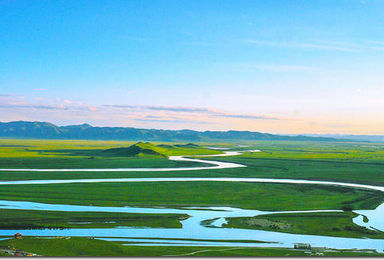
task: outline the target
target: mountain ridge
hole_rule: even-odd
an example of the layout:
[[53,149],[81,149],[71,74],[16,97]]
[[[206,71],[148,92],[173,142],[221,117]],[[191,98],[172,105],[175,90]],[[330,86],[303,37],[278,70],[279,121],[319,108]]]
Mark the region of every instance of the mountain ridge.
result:
[[144,129],[129,127],[96,127],[86,124],[63,126],[58,126],[48,122],[32,121],[14,121],[10,122],[0,122],[0,138],[28,138],[51,139],[107,140],[132,140],[155,141],[200,141],[235,140],[268,140],[301,141],[340,141],[339,139],[328,137],[316,137],[300,135],[295,136],[283,135],[278,135],[258,132],[229,130],[230,131],[198,131],[185,129],[181,130]]

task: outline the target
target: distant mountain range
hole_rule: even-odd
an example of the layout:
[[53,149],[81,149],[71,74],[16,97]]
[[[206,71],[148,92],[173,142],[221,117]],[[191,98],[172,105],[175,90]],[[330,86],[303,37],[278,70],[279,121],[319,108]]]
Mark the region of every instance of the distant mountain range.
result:
[[337,141],[337,138],[327,137],[317,137],[300,135],[294,136],[277,135],[265,133],[245,131],[204,131],[204,132],[189,130],[171,130],[143,129],[128,127],[94,127],[88,124],[62,126],[58,126],[51,123],[45,122],[14,121],[4,123],[0,122],[0,138],[27,138],[50,139],[72,139],[95,140],[121,140],[144,141],[216,141],[225,140],[229,141],[240,140],[274,140],[307,141]]
[[333,134],[306,134],[303,136],[316,137],[322,137],[340,139],[346,139],[350,141],[352,140],[354,141],[358,141],[377,142],[384,142],[384,135],[351,135]]

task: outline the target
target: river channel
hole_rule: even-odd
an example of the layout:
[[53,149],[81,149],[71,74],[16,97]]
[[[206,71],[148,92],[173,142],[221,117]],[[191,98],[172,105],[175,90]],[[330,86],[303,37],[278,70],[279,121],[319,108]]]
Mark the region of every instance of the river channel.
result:
[[[182,228],[145,228],[139,227],[91,228],[77,228],[60,230],[56,229],[6,230],[0,230],[0,236],[10,236],[18,232],[26,236],[70,236],[93,237],[109,240],[125,241],[130,244],[139,245],[194,246],[234,246],[265,247],[292,247],[294,243],[309,243],[313,246],[341,249],[374,249],[380,252],[384,250],[384,239],[352,238],[292,234],[268,231],[222,227],[228,217],[249,217],[277,213],[286,213],[295,214],[309,212],[341,212],[341,210],[279,211],[263,211],[226,207],[190,207],[180,208],[110,207],[51,204],[23,201],[12,201],[0,200],[0,209],[15,209],[53,211],[90,212],[110,212],[156,214],[186,214],[191,217],[181,221]],[[384,193],[384,187],[378,186],[349,183],[285,179],[249,178],[130,178],[96,179],[48,180],[1,181],[0,185],[22,185],[72,183],[130,182],[172,182],[195,181],[274,183],[278,183],[322,185],[333,185],[363,189],[377,190]],[[204,167],[166,168],[157,169],[145,168],[104,169],[58,169],[61,171],[100,171],[104,170],[125,171],[165,171],[227,168],[242,167],[247,167],[239,164],[174,156],[169,159],[208,163],[215,165]],[[373,210],[359,210],[353,211],[361,215],[352,220],[357,224],[372,229],[384,230],[384,203]],[[2,171],[59,171],[56,169],[0,169]],[[220,156],[236,155],[241,152],[226,152]],[[363,216],[368,218],[367,222],[363,222]]]

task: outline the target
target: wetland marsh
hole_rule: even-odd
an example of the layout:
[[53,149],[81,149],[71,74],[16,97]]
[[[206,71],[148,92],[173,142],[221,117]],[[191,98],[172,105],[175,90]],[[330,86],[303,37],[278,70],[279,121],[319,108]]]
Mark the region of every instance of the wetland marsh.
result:
[[[29,237],[90,237],[118,241],[119,245],[131,248],[141,246],[157,248],[165,245],[177,247],[188,246],[192,249],[197,246],[254,248],[259,247],[274,251],[276,247],[292,248],[294,243],[309,243],[320,248],[332,246],[335,250],[354,249],[368,249],[383,253],[384,228],[378,224],[375,208],[379,209],[384,199],[380,170],[384,169],[384,162],[380,145],[360,146],[353,143],[338,143],[255,142],[240,147],[235,144],[214,144],[209,148],[202,144],[169,144],[75,141],[5,140],[0,141],[1,168],[0,197],[1,218],[0,235],[5,238],[17,232]],[[322,229],[317,223],[333,223]],[[113,154],[103,152],[112,148]],[[90,161],[95,162],[94,167],[89,167]],[[16,168],[11,161],[18,161]],[[179,154],[187,149],[188,154]],[[290,152],[292,159],[287,159]],[[54,167],[55,162],[61,162]],[[99,165],[105,165],[105,170]]]

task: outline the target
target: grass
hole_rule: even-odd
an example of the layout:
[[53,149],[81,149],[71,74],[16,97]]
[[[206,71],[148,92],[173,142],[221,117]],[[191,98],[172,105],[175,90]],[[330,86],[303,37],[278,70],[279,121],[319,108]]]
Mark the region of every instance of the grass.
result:
[[[85,238],[47,238],[25,237],[21,240],[9,239],[0,241],[0,248],[6,249],[13,248],[38,254],[44,256],[112,256],[307,256],[316,254],[315,250],[310,251],[306,250],[298,250],[283,248],[258,248],[236,247],[206,247],[184,246],[170,247],[172,246],[129,246],[123,245],[117,242]],[[324,256],[382,256],[382,254],[365,251],[339,250],[322,250],[320,254]]]
[[[196,171],[164,172],[45,172],[1,172],[0,180],[47,179],[105,178],[137,177],[249,177],[327,180],[378,185],[384,185],[384,177],[382,173],[384,169],[384,144],[358,143],[288,142],[252,142],[249,147],[238,147],[233,144],[219,144],[233,150],[262,149],[260,153],[247,153],[237,156],[208,158],[216,160],[241,163],[248,166],[244,168],[222,169],[215,169]],[[152,167],[156,168],[169,167],[184,167],[205,165],[200,163],[171,161],[166,158],[147,156],[123,157],[106,155],[100,151],[114,147],[126,147],[133,144],[125,142],[95,141],[87,141],[11,140],[0,139],[0,167],[8,168],[91,168]],[[151,143],[141,143],[142,148],[153,149],[162,154],[170,155],[215,153],[215,151],[205,149],[202,145],[198,146]]]
[[[101,156],[108,156],[108,153],[102,153],[102,151],[114,148],[128,148],[136,143],[130,142],[107,141],[71,140],[31,140],[9,139],[0,139],[0,158],[6,158],[15,157],[19,158],[26,157],[70,157],[79,155],[90,156],[97,154]],[[146,142],[139,142],[135,145],[143,149],[148,149],[167,156],[176,155],[189,155],[212,154],[218,154],[222,152],[206,148],[203,146],[191,144],[185,144],[183,145],[171,143],[162,143],[154,142],[150,143]],[[124,158],[127,155],[123,155]]]
[[[74,146],[64,145],[67,142],[57,141],[56,145],[51,145],[51,141],[31,144],[25,141],[23,145],[16,145],[13,140],[9,140],[8,146],[4,140],[0,140],[0,167],[3,168],[92,168],[134,168],[151,167],[155,168],[172,167],[177,167],[200,166],[205,164],[201,163],[170,161],[166,156],[175,155],[214,154],[220,152],[208,149],[201,146],[191,144],[187,145],[158,145],[140,142],[136,144],[132,145],[114,148],[108,148],[106,149],[102,146],[90,146],[95,142],[84,142],[83,146]],[[101,142],[102,145],[110,144],[110,142]],[[63,147],[57,147],[62,143]]]
[[378,191],[362,190],[333,186],[284,184],[252,183],[210,182],[147,182],[143,183],[84,183],[37,185],[25,185],[17,187],[10,185],[0,185],[0,197],[5,200],[23,200],[47,203],[107,206],[166,206],[170,207],[189,206],[229,206],[249,209],[270,210],[298,210],[321,209],[340,209],[344,207],[350,207],[356,209],[373,209],[382,202],[384,194]]
[[[140,177],[235,177],[286,178],[293,179],[328,180],[344,182],[380,185],[384,185],[384,164],[378,163],[347,162],[331,161],[274,159],[264,158],[256,158],[249,155],[210,158],[210,160],[234,162],[246,165],[248,167],[240,168],[226,169],[214,170],[216,169],[194,171],[166,172],[50,172],[46,173],[42,172],[1,172],[0,178],[2,180],[45,179],[64,179],[99,178]],[[181,162],[171,161],[164,158],[153,159],[135,158],[124,159],[118,158],[98,158],[93,160],[86,158],[73,158],[69,159],[61,158],[46,158],[43,157],[34,159],[31,163],[27,157],[20,160],[16,158],[0,159],[0,164],[9,166],[20,167],[37,167],[37,166],[49,168],[61,167],[70,168],[92,168],[133,167],[166,167],[199,166],[199,163]]]
[[68,239],[62,238],[33,238],[25,237],[20,240],[12,239],[0,241],[0,245],[4,248],[13,248],[45,256],[126,256],[130,254],[130,250],[124,246],[114,242],[109,242],[101,240],[84,238],[72,238]]
[[[108,149],[130,147],[133,142],[108,141],[54,140],[20,140],[0,139],[0,168],[96,168],[185,167],[206,165],[197,163],[169,161],[165,156],[221,153],[207,149],[203,146],[217,146],[236,150],[261,149],[260,153],[247,152],[238,156],[209,158],[209,159],[240,163],[248,167],[242,168],[170,172],[0,172],[0,180],[146,177],[252,177],[327,180],[378,185],[384,185],[384,144],[348,142],[278,142],[262,141],[243,143],[249,147],[240,147],[233,143],[225,144],[186,144],[180,145],[173,143],[139,143],[140,151],[134,154],[126,154],[124,149],[113,150],[113,154],[102,152]],[[373,209],[383,201],[384,196],[381,192],[332,186],[254,183],[202,182],[164,182],[160,183],[88,183],[14,186],[0,185],[0,198],[6,200],[32,201],[48,203],[111,206],[165,206],[170,207],[193,206],[227,206],[268,211],[353,208],[358,209]],[[0,241],[0,246],[8,247],[14,242],[19,249],[47,256],[150,256],[171,255],[216,256],[305,256],[315,253],[281,248],[247,248],[128,246],[119,243],[87,238],[47,239],[29,237],[19,241],[10,240]],[[46,227],[61,228],[132,226],[167,227],[180,227],[179,215],[109,213],[61,212],[51,212],[20,210],[0,210],[0,227],[5,228],[17,227],[42,228]],[[371,231],[353,224],[351,220],[356,214],[350,212],[335,213],[277,214],[252,218],[231,218],[229,225],[244,228],[263,229],[289,233],[353,237],[381,238],[383,233]],[[335,250],[321,252],[325,256],[353,256],[378,255],[373,253]],[[143,152],[143,150],[150,150],[156,152]]]
[[[243,164],[247,166],[246,168],[239,168],[227,169],[215,171],[215,174],[224,177],[249,177],[272,178],[302,179],[346,182],[353,183],[380,185],[384,185],[384,176],[382,173],[384,170],[384,163],[375,163],[352,161],[319,160],[311,159],[288,159],[266,158],[258,158],[258,153],[229,157],[218,157],[214,160],[233,162]],[[210,175],[214,175],[213,171],[210,171]]]
[[224,224],[224,227],[235,228],[240,228],[272,231],[297,234],[316,235],[337,237],[370,238],[384,238],[384,232],[372,230],[360,226],[353,223],[352,219],[359,215],[352,212],[326,212],[324,213],[311,213],[289,214],[276,214],[264,215],[253,217],[249,217],[227,218],[228,224]]
[[65,228],[111,228],[119,226],[134,227],[170,228],[181,228],[182,226],[180,220],[187,218],[187,215],[167,214],[145,214],[123,213],[86,212],[69,212],[51,211],[0,209],[0,229],[31,229],[54,228],[60,229]]
[[303,142],[281,141],[257,141],[255,142],[249,143],[249,147],[242,149],[259,149],[263,151],[263,153],[255,154],[255,157],[262,158],[285,159],[302,159],[344,161],[375,162],[384,162],[384,143],[356,142]]
[[[97,157],[92,156],[88,157],[76,157],[72,158],[60,157],[47,157],[29,158],[31,157],[19,158],[15,157],[9,158],[0,158],[0,168],[17,168],[24,169],[22,168],[58,169],[62,168],[69,169],[104,168],[165,168],[172,167],[170,168],[187,167],[212,166],[208,164],[191,162],[177,161],[171,161],[166,158],[146,157],[121,158],[119,157]],[[14,179],[13,174],[9,174],[9,172],[2,172],[2,178]],[[33,173],[36,178],[38,173]],[[50,173],[54,175],[56,173]],[[65,175],[65,173],[60,175]]]

